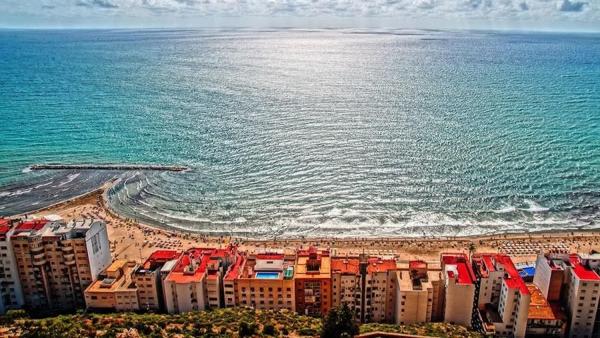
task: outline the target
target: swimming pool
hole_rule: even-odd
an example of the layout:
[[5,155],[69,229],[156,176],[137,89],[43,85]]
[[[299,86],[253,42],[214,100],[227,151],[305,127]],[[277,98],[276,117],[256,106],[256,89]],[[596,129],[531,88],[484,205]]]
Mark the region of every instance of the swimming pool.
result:
[[255,276],[256,279],[278,279],[279,277],[279,272],[257,272]]

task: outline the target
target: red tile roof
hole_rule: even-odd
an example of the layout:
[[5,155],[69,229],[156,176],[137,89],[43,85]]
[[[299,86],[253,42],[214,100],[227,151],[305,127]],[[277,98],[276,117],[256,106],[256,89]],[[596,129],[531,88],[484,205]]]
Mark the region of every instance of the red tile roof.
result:
[[24,231],[37,230],[35,231],[42,229],[49,221],[45,219],[37,219],[33,220],[25,221],[16,226],[15,232],[20,232]]
[[156,250],[158,251],[154,251],[149,257],[148,260],[157,261],[166,261],[174,259],[178,257],[179,256],[179,252],[175,250]]
[[475,277],[472,269],[469,263],[468,257],[463,253],[442,253],[442,262],[443,266],[450,265],[456,266],[458,276],[454,276],[454,273],[451,271],[448,272],[448,278],[457,278],[457,284],[473,284]]
[[244,256],[238,255],[237,255],[235,263],[230,267],[227,273],[224,278],[226,280],[232,280],[236,279],[239,275],[241,266],[242,266],[246,259]]
[[396,269],[396,261],[392,259],[383,259],[375,257],[376,258],[369,258],[367,270],[368,273],[381,272],[383,272]]
[[494,272],[495,270],[495,268],[492,260],[492,256],[490,255],[484,255],[483,257],[483,261],[488,272]]
[[591,280],[596,281],[600,280],[600,276],[593,270],[588,267],[581,264],[580,257],[576,254],[572,254],[569,258],[571,264],[573,268],[574,273],[579,279],[584,280]]
[[414,260],[409,262],[409,268],[410,270],[414,270],[427,269],[427,263],[423,261],[419,260]]
[[266,253],[262,254],[258,254],[256,255],[256,259],[269,260],[280,260],[284,259],[284,255],[283,254],[269,253]]
[[[177,283],[188,283],[201,281],[207,271],[207,267],[209,263],[219,257],[226,257],[230,252],[226,249],[211,249],[195,248],[187,251],[183,254],[177,264],[165,280]],[[192,271],[188,270],[190,266],[195,269]]]
[[504,254],[497,254],[494,258],[497,263],[502,264],[506,273],[504,280],[508,288],[514,289],[518,288],[521,294],[530,294],[529,290],[521,277],[518,272],[511,258]]
[[10,231],[10,223],[8,219],[0,219],[0,239],[3,240],[6,238],[6,234]]
[[504,280],[506,283],[508,288],[517,289],[523,294],[529,294],[528,288],[519,274],[510,257],[504,254],[492,253],[480,253],[472,256],[473,263],[479,274],[482,278],[487,278],[490,272],[496,271],[500,268],[498,266],[500,264],[506,273]]
[[337,272],[343,273],[358,274],[359,272],[359,259],[355,258],[331,258],[331,269],[332,273]]
[[153,269],[154,266],[158,265],[163,264],[168,261],[178,258],[180,254],[180,252],[173,250],[158,250],[153,252],[143,264],[143,269],[146,270]]

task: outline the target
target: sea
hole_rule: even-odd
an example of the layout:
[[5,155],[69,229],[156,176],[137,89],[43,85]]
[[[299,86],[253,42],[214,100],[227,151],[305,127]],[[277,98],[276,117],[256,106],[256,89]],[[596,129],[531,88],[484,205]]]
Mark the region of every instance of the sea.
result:
[[[259,238],[347,237],[351,238],[444,237],[600,228],[600,34],[384,29],[235,29],[147,30],[0,30],[0,215],[24,214],[95,189],[110,179],[118,179],[108,193],[110,207],[123,216],[149,224],[205,234]],[[183,165],[191,168],[184,172],[73,170],[33,171],[27,168],[35,163],[114,163]]]

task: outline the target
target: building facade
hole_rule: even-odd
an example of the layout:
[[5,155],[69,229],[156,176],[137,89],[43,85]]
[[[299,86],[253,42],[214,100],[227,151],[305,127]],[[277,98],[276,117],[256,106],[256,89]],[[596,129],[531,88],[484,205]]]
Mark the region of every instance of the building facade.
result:
[[29,309],[43,311],[66,310],[85,307],[84,291],[96,278],[99,273],[111,263],[111,259],[106,226],[103,221],[89,219],[82,221],[75,221],[67,224],[57,221],[51,222],[41,219],[21,222],[15,228],[11,236],[11,240],[22,286],[24,299],[24,306]]
[[5,313],[8,310],[21,308],[23,305],[23,296],[16,262],[11,242],[11,237],[14,227],[13,220],[0,218],[0,315]]
[[85,291],[85,296],[86,308],[96,310],[102,309],[120,311],[136,311],[140,309],[138,294],[138,289],[133,278],[133,272],[138,268],[135,262],[124,260],[116,260],[103,272],[99,275],[97,280],[92,283]]
[[531,296],[529,290],[519,274],[511,258],[503,254],[476,254],[471,257],[475,279],[475,291],[473,323],[473,327],[483,333],[492,334],[497,337],[510,337],[525,338]]
[[224,306],[223,295],[221,291],[224,272],[234,261],[236,256],[235,248],[221,249],[203,248],[189,249],[181,256],[163,281],[163,285],[165,304],[166,310],[170,313],[177,313],[202,310],[209,308]]
[[[226,277],[226,297],[234,296],[233,302],[236,306],[249,307],[260,309],[273,309],[277,310],[286,309],[295,312],[294,271],[295,257],[291,256],[287,256],[282,253],[261,253],[240,258],[241,264],[236,268],[232,268],[228,273]],[[232,302],[230,299],[226,301],[230,306]],[[233,291],[231,288],[231,281],[233,281]]]
[[296,254],[296,259],[294,281],[296,311],[301,314],[313,316],[325,316],[331,308],[331,260],[328,250],[321,250],[311,247],[306,250],[298,250]]
[[444,292],[444,321],[469,327],[471,327],[471,322],[473,311],[473,304],[475,296],[474,274],[469,259],[466,254],[460,253],[443,253],[441,256],[441,263]]
[[[600,263],[600,256],[596,255],[588,256],[582,256],[575,254],[550,254],[546,255],[539,255],[536,261],[536,274],[534,283],[544,295],[544,292],[554,299],[558,293],[561,302],[565,307],[568,319],[567,330],[567,336],[573,338],[590,338],[600,336],[600,329],[598,308],[600,300],[600,276],[598,272]],[[560,287],[556,276],[562,276]]]
[[395,321],[399,325],[436,321],[441,320],[442,306],[442,295],[441,273],[439,270],[435,271],[428,271],[428,263],[421,261],[410,261],[407,269],[402,269],[396,272],[397,275],[395,289],[396,294]]
[[364,322],[378,321],[383,322],[393,322],[395,305],[395,286],[397,265],[395,259],[384,259],[376,257],[369,257],[364,254],[357,257],[335,257],[331,258],[332,303],[333,307],[345,304],[354,310],[357,322]]
[[527,286],[531,295],[527,322],[526,337],[541,337],[559,338],[564,337],[566,330],[566,316],[562,311],[559,303],[557,302],[550,303],[543,295],[540,289],[534,284],[528,282]]
[[151,254],[145,262],[136,268],[133,274],[133,278],[138,290],[140,308],[147,311],[153,311],[166,310],[164,302],[161,274],[161,270],[167,262],[175,260],[179,257],[180,252],[173,250],[157,250]]

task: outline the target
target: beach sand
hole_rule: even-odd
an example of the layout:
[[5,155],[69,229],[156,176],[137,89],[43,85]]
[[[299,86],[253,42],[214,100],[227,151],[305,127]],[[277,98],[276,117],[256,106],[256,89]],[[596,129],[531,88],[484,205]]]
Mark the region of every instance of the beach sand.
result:
[[108,182],[103,188],[85,195],[36,212],[36,216],[58,215],[66,220],[85,218],[100,218],[106,220],[113,258],[136,260],[140,262],[144,260],[154,251],[158,249],[184,250],[194,247],[225,247],[231,243],[237,244],[240,250],[251,252],[263,251],[267,249],[284,250],[291,253],[298,248],[305,248],[312,245],[331,249],[333,255],[341,256],[365,253],[387,257],[394,257],[401,261],[419,259],[438,265],[440,252],[463,252],[468,253],[470,248],[477,252],[503,252],[511,255],[516,263],[534,262],[537,252],[550,250],[570,252],[588,253],[593,250],[600,251],[600,231],[578,231],[469,237],[437,239],[425,238],[339,239],[251,240],[224,236],[214,237],[174,230],[170,231],[138,223],[132,220],[120,217],[105,206],[104,191],[109,186]]

